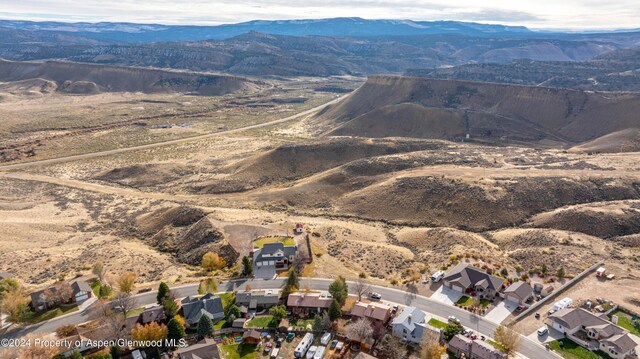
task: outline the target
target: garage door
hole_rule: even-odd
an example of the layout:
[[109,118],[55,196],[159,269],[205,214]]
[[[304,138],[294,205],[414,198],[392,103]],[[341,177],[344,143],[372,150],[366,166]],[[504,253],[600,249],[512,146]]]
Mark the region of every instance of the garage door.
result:
[[76,302],[79,302],[84,301],[88,299],[88,294],[78,294],[80,295],[76,296]]

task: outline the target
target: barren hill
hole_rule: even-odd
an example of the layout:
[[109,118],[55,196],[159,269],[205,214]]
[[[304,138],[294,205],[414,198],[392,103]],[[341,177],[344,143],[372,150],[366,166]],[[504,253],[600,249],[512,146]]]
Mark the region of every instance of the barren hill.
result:
[[640,152],[640,128],[631,128],[625,130],[617,131],[603,136],[571,148],[570,152],[601,153],[633,152]]
[[241,90],[249,90],[257,86],[250,81],[237,77],[184,72],[179,72],[140,68],[82,64],[70,62],[48,61],[43,63],[6,61],[0,59],[0,81],[7,82],[12,82],[36,79],[42,79],[52,81],[56,83],[58,91],[70,93],[87,94],[102,92],[141,92],[150,93],[173,92],[182,92],[203,95],[220,95]]
[[614,132],[637,126],[637,114],[640,109],[640,95],[627,93],[598,93],[540,87],[393,76],[371,76],[365,84],[345,100],[331,107],[316,117],[317,124],[330,129],[329,134],[374,137],[403,136],[460,140],[468,135],[472,141],[537,143],[551,141],[563,144],[572,144],[587,141]]

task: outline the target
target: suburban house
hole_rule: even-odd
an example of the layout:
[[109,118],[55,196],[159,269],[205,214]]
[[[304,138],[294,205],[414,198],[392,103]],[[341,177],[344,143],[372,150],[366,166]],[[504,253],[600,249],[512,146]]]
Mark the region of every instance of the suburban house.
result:
[[425,330],[431,330],[427,328],[426,319],[426,314],[415,307],[406,307],[401,313],[394,318],[391,325],[392,327],[392,334],[397,337],[407,342],[416,344],[420,343],[425,332]]
[[239,306],[243,313],[247,313],[247,311],[258,311],[271,308],[279,303],[280,297],[280,292],[277,290],[252,290],[248,291],[239,291],[236,295],[236,305]]
[[445,287],[467,294],[484,298],[490,298],[496,295],[500,290],[504,281],[503,279],[489,274],[483,270],[469,265],[465,263],[461,263],[448,272],[443,279]]
[[473,340],[462,335],[458,334],[449,341],[448,349],[456,358],[475,359],[506,359],[507,355],[487,342],[480,340]]
[[361,318],[367,318],[376,323],[386,324],[391,317],[391,307],[387,305],[380,303],[370,303],[356,302],[350,312],[350,316]]
[[611,357],[617,359],[632,357],[637,354],[636,348],[639,346],[630,336],[628,331],[610,322],[604,314],[598,315],[581,308],[564,308],[550,315],[547,319],[547,324],[559,332],[564,333],[566,337],[576,343],[592,351],[599,350],[603,351]]
[[295,292],[288,295],[287,306],[295,316],[306,316],[313,312],[320,313],[323,311],[328,310],[333,300],[330,294],[326,292],[318,293]]
[[50,309],[62,304],[71,303],[76,303],[80,304],[90,298],[93,294],[91,287],[86,281],[75,281],[70,284],[66,282],[60,282],[53,286],[30,294],[32,308],[36,311],[40,311]]
[[529,283],[522,281],[518,281],[507,287],[504,291],[505,300],[515,303],[519,305],[524,305],[529,299],[533,297],[533,289]]
[[222,301],[220,297],[209,293],[199,299],[196,297],[187,297],[182,302],[181,312],[187,323],[191,326],[197,325],[202,315],[206,315],[215,323],[224,318],[225,316]]
[[186,347],[178,349],[176,353],[179,359],[216,359],[220,358],[220,356],[216,342],[212,339],[206,338],[196,344]]
[[272,278],[280,271],[285,271],[289,269],[289,265],[293,262],[296,254],[297,246],[285,246],[283,242],[265,243],[262,248],[255,248],[253,251],[253,268],[255,277],[268,279]]

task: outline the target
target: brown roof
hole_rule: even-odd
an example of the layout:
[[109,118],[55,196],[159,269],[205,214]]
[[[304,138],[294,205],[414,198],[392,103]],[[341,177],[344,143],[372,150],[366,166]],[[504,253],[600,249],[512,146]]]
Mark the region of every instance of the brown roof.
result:
[[386,321],[390,315],[391,307],[380,303],[370,303],[356,302],[350,313],[352,316],[372,318],[381,321]]
[[260,340],[261,338],[261,333],[258,331],[254,329],[250,329],[252,330],[246,331],[243,335],[243,339],[250,338]]
[[328,309],[330,307],[332,300],[329,296],[324,293],[311,293],[297,292],[289,294],[287,302],[287,306],[292,307],[324,308]]

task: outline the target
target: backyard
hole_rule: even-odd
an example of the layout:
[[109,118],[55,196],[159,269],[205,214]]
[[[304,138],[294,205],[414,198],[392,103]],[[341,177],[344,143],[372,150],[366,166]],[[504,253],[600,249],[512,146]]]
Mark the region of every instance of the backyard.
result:
[[612,359],[607,354],[601,351],[593,352],[567,339],[561,339],[559,340],[550,342],[549,344],[552,349],[561,355],[564,359]]
[[265,244],[269,243],[273,243],[280,242],[284,244],[284,246],[294,246],[295,244],[295,239],[292,237],[268,237],[264,238],[261,238],[254,241],[254,247],[257,248],[262,248]]
[[222,358],[229,359],[252,359],[257,358],[261,355],[256,351],[256,345],[236,344],[229,345],[219,345],[220,353],[222,354]]
[[638,323],[637,318],[635,323],[632,318],[629,314],[628,314],[620,310],[616,310],[609,315],[610,319],[614,315],[618,315],[618,325],[626,329],[633,334],[640,336],[640,326],[636,323]]
[[247,323],[246,327],[251,328],[257,328],[276,327],[277,323],[274,322],[273,318],[274,317],[270,315],[266,315],[264,316],[257,316],[252,319]]

